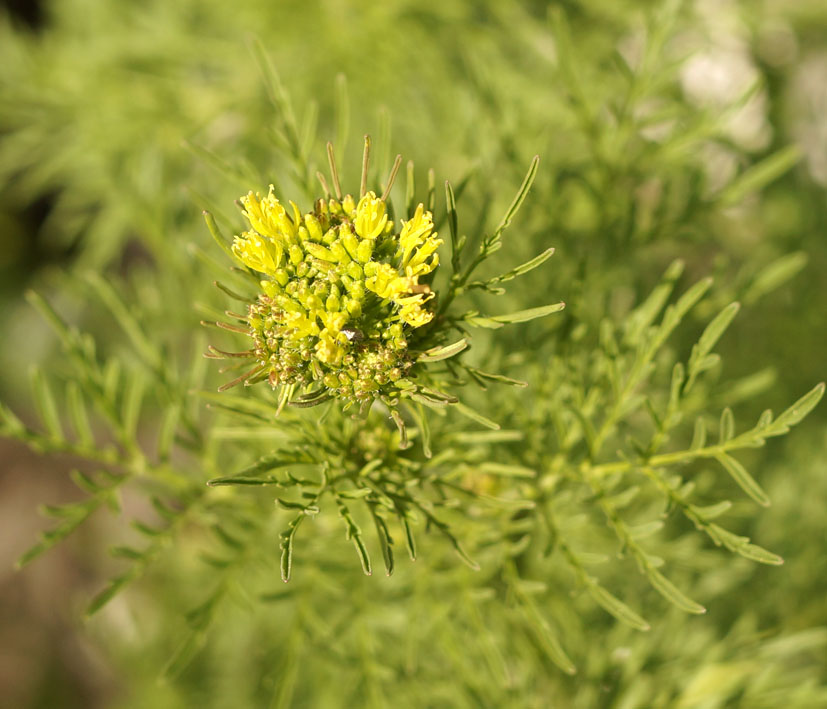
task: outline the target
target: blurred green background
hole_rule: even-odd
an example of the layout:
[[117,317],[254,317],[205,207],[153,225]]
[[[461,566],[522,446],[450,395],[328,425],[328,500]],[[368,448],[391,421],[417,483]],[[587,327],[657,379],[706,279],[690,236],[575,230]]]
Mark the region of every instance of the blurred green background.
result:
[[[242,191],[278,179],[286,194],[295,194],[308,163],[320,164],[325,140],[336,142],[348,181],[356,180],[362,133],[375,137],[378,166],[389,166],[396,152],[416,162],[419,180],[432,165],[439,180],[470,178],[459,211],[467,227],[503,210],[534,154],[541,155],[540,175],[512,234],[508,258],[519,264],[550,244],[558,248],[548,275],[511,289],[516,307],[532,305],[539,289],[567,301],[573,322],[621,316],[656,283],[672,258],[684,259],[690,279],[716,275],[716,294],[702,318],[736,298],[746,306],[720,348],[727,380],[764,370],[743,402],[724,388],[719,398],[746,421],[768,406],[778,411],[826,376],[827,334],[827,6],[820,0],[646,2],[607,0],[578,2],[421,0],[384,2],[213,0],[45,0],[39,3],[6,2],[0,20],[0,398],[31,419],[25,372],[32,361],[62,367],[55,341],[21,296],[28,287],[47,293],[70,318],[116,351],[106,320],[81,285],[90,270],[123,283],[153,312],[155,333],[187,342],[197,322],[192,303],[208,299],[209,282],[195,283],[190,245],[206,243],[201,208],[227,209]],[[636,634],[588,614],[565,626],[584,668],[574,679],[523,658],[518,676],[496,696],[473,686],[474,658],[463,672],[430,664],[381,679],[398,697],[370,698],[377,706],[749,706],[827,706],[827,542],[826,410],[823,405],[790,438],[774,442],[752,460],[754,472],[774,501],[769,511],[738,511],[745,532],[787,560],[781,568],[763,568],[704,548],[697,557],[711,569],[700,585],[715,599],[701,619],[669,609],[650,634]],[[105,625],[84,625],[79,609],[109,571],[90,557],[111,529],[103,519],[19,574],[11,566],[43,526],[35,507],[71,498],[73,491],[62,475],[73,461],[39,457],[3,439],[0,454],[0,695],[13,707],[180,706],[260,706],[273,687],[260,679],[271,659],[258,641],[283,618],[227,620],[216,642],[184,681],[166,687],[155,680],[169,641],[149,642],[123,606],[115,607]],[[273,111],[251,50],[255,37],[266,47],[295,106],[305,162],[280,149]],[[405,642],[404,628],[429,606],[421,599],[365,622],[386,625],[387,643]],[[336,682],[296,693],[295,706],[335,706]],[[185,571],[169,564],[146,593],[180,584]],[[157,596],[151,624],[174,612],[178,599]],[[540,328],[502,336],[541,342],[547,333]],[[232,666],[227,687],[214,678],[218,666]],[[323,678],[327,664],[304,658]],[[377,580],[346,577],[360,589]],[[508,618],[490,632],[507,637]],[[347,657],[332,663],[347,678]],[[450,642],[434,629],[433,643]]]

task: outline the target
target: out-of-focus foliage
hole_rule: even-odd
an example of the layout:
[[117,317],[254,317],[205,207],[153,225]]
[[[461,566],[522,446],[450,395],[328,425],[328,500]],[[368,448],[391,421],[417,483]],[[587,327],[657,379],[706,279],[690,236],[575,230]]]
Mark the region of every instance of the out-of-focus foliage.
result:
[[[824,375],[827,148],[827,12],[819,2],[435,2],[154,2],[64,1],[45,4],[44,24],[34,31],[0,18],[0,258],[2,313],[2,432],[46,454],[70,452],[83,499],[44,510],[55,519],[27,562],[90,524],[97,532],[81,550],[102,585],[85,631],[103,651],[125,706],[412,706],[814,707],[827,703],[827,610],[824,605],[824,409],[815,407]],[[397,152],[413,160],[418,202],[435,195],[443,264],[451,264],[451,241],[467,236],[467,259],[494,234],[535,153],[541,156],[536,179],[497,252],[461,290],[470,350],[455,385],[468,414],[501,428],[489,431],[448,410],[407,417],[414,447],[400,453],[395,428],[377,411],[355,423],[333,405],[274,416],[268,391],[212,394],[222,379],[201,356],[208,340],[197,323],[233,306],[211,283],[227,275],[227,261],[205,231],[200,211],[208,208],[230,234],[243,227],[231,201],[271,183],[309,208],[327,140],[336,144],[348,183],[357,182],[362,133],[374,135],[376,174],[386,174]],[[567,309],[551,318],[506,326],[482,313],[511,313],[563,299]],[[515,281],[501,275],[552,247],[555,257]],[[337,471],[354,483],[334,500],[326,482]],[[55,339],[21,296],[26,285],[41,293],[29,298],[58,335]],[[252,485],[208,488],[205,481],[234,475]],[[394,574],[365,578],[372,556]],[[420,509],[397,510],[405,484]],[[279,72],[262,74],[257,40]],[[19,375],[34,362],[31,397]],[[444,276],[433,287],[444,295],[452,285]],[[401,180],[393,197],[408,202]]]

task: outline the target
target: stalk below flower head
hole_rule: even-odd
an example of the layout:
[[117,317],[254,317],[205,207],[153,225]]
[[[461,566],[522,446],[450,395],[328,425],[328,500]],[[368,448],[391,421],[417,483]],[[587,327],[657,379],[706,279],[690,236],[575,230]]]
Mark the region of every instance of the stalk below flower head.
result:
[[[255,368],[221,388],[267,380],[274,389],[281,387],[284,402],[301,390],[292,403],[310,405],[332,398],[365,406],[375,399],[392,400],[403,390],[415,386],[408,378],[415,361],[408,351],[409,341],[418,329],[432,321],[434,293],[423,279],[439,266],[438,248],[442,241],[434,231],[433,215],[421,204],[397,227],[389,216],[386,200],[402,157],[398,157],[382,196],[366,189],[369,144],[367,140],[359,200],[342,195],[331,147],[328,151],[336,196],[332,196],[323,177],[319,177],[328,196],[315,202],[311,211],[303,213],[292,200],[285,205],[276,196],[272,184],[267,195],[250,192],[240,200],[249,229],[234,238],[232,253],[242,264],[261,276],[260,292],[242,319],[254,344],[244,355],[255,361]],[[228,354],[211,347],[212,355]]]

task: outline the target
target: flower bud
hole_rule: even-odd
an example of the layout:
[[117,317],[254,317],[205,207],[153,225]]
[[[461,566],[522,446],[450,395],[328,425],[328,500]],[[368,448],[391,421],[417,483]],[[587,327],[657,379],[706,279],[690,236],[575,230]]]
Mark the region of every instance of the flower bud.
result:
[[305,226],[310,239],[317,242],[321,241],[323,237],[321,226],[317,218],[313,215],[309,213],[305,215],[304,220]]
[[327,297],[325,302],[325,306],[326,310],[330,311],[335,312],[339,311],[341,303],[339,298],[337,294],[332,294]]
[[357,250],[356,258],[360,263],[365,264],[369,261],[373,253],[373,248],[374,242],[366,240],[359,243]]

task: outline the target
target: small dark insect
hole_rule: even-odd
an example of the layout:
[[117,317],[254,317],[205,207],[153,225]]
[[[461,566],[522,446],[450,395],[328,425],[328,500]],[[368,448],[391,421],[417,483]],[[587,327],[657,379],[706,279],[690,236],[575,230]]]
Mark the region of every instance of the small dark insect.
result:
[[341,331],[347,338],[350,342],[362,342],[365,338],[364,333],[360,330],[353,328],[346,328],[341,330]]

